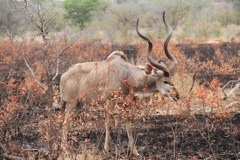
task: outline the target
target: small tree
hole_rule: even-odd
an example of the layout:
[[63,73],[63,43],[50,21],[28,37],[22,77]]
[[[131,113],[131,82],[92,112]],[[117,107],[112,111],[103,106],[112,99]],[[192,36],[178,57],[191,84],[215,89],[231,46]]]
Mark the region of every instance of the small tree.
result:
[[90,21],[91,20],[92,12],[93,11],[97,9],[100,4],[99,0],[65,0],[64,3],[64,7],[66,11],[65,19],[66,18],[72,20],[72,22],[78,25],[82,30],[85,26],[85,23]]
[[31,5],[29,0],[24,0],[24,4],[31,22],[36,28],[38,32],[39,33],[35,35],[41,37],[43,43],[39,45],[41,46],[42,59],[38,62],[42,65],[44,75],[43,76],[45,80],[44,83],[40,82],[36,76],[34,71],[30,64],[28,62],[25,56],[25,52],[21,44],[20,46],[25,63],[27,66],[35,82],[45,91],[47,104],[50,106],[53,104],[53,94],[54,96],[53,87],[53,81],[56,77],[58,73],[59,64],[61,55],[69,48],[72,46],[77,39],[64,47],[60,46],[54,46],[54,41],[49,38],[49,30],[51,26],[51,22],[52,22],[56,15],[56,13],[53,13],[52,10],[43,6],[43,1],[41,0],[37,0],[37,4],[36,2]]
[[240,1],[238,0],[233,0],[233,4],[235,12],[235,20],[238,25],[240,24]]
[[17,35],[20,31],[19,32],[20,27],[19,27],[24,15],[23,13],[18,13],[22,11],[21,10],[17,10],[17,6],[19,2],[18,1],[8,0],[1,0],[0,3],[0,29],[1,34],[6,35],[11,41],[14,39],[15,35]]

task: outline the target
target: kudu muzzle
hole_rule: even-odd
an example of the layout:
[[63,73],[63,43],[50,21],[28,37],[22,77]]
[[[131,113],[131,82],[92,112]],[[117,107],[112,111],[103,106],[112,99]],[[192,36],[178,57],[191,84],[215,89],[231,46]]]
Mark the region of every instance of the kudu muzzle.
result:
[[176,88],[174,88],[170,90],[170,97],[172,97],[174,101],[176,101],[180,99],[180,97],[178,91],[177,92]]

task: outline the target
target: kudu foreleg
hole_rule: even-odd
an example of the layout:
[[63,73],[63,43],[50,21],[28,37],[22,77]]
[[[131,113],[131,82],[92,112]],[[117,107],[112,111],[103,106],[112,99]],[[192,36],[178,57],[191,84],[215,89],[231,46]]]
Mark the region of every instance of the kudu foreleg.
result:
[[110,136],[110,115],[106,109],[105,114],[105,128],[106,132],[105,139],[104,149],[107,153],[109,150]]
[[135,141],[132,134],[132,128],[131,123],[128,119],[127,121],[126,119],[125,124],[128,137],[130,150],[130,154],[133,154],[135,156],[139,156],[138,152],[135,146]]

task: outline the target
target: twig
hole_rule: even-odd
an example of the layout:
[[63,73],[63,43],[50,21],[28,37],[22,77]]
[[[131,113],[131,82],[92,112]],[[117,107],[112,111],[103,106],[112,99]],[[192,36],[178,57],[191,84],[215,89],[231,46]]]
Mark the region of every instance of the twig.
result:
[[0,149],[2,149],[4,153],[1,155],[5,158],[15,160],[24,160],[24,158],[17,156],[9,155],[10,151],[8,151],[8,150],[0,141]]
[[170,127],[173,135],[173,159],[176,160],[176,132],[175,132],[177,129],[177,125],[175,125],[175,128],[169,118],[167,116],[168,123],[170,123]]
[[225,107],[228,108],[234,105],[239,104],[240,106],[240,101],[234,101],[232,102]]
[[240,83],[237,83],[233,89],[227,94],[227,98],[228,97],[234,94],[240,87]]
[[51,79],[53,80],[58,76],[59,72],[59,67],[60,57],[58,57],[57,60],[57,64],[56,73],[54,77]]
[[[224,99],[225,100],[236,92],[240,87],[240,82],[239,84],[240,80],[240,79],[236,80],[232,80],[228,82],[227,83],[224,87],[221,88],[223,92],[224,96],[223,100]],[[230,92],[227,94],[224,90],[227,86],[228,85],[231,83],[236,83],[237,81],[237,83],[234,88],[232,88]]]
[[28,13],[29,16],[32,22],[35,26],[41,30],[41,27],[35,19],[30,9],[29,8],[29,4],[28,0],[24,0],[26,9],[27,9]]
[[[207,143],[209,145],[211,151],[214,159],[217,160],[217,158],[214,152],[213,148],[208,138],[206,138],[200,130],[197,131],[199,132],[203,139],[204,139]],[[209,132],[209,131],[208,131]],[[209,134],[209,133],[208,134]]]
[[231,83],[235,83],[240,82],[240,79],[236,80],[231,80],[226,83],[221,89],[223,90]]
[[[42,5],[41,1],[38,0],[38,8],[36,12],[34,13],[36,13],[36,17],[35,18],[32,12],[29,7],[29,0],[24,0],[25,4],[25,7],[28,13],[28,15],[30,18],[30,19],[34,26],[35,26],[39,29],[40,33],[41,37],[42,36],[44,44],[44,46],[47,46],[48,42],[47,36],[48,34],[46,23],[46,21],[47,17],[45,20],[45,13],[42,12]],[[44,52],[44,54],[47,54],[47,52]]]
[[52,79],[53,80],[56,78],[59,73],[59,67],[60,59],[61,55],[65,53],[68,49],[72,47],[79,38],[78,36],[76,39],[71,42],[71,43],[66,46],[68,47],[66,47],[59,52],[57,57],[55,61],[52,63],[55,64],[57,62],[56,74],[55,75]]
[[25,63],[29,70],[35,82],[45,91],[47,91],[47,89],[44,85],[43,87],[43,83],[42,85],[41,82],[38,81],[32,69],[28,63],[25,57],[25,53],[24,52],[21,44],[19,42],[19,47],[21,50],[22,55]]
[[49,151],[46,150],[42,148],[40,149],[34,154],[34,158],[36,159],[40,159],[44,158],[48,159],[49,157]]
[[79,40],[79,36],[76,37],[78,38],[76,38],[69,44],[63,49],[58,53],[58,57],[57,58],[54,62],[55,64],[56,62],[61,55],[63,54],[70,48],[74,45],[77,40]]
[[193,75],[192,82],[191,88],[190,86],[189,92],[191,92],[194,86],[197,72],[199,71],[197,69]]

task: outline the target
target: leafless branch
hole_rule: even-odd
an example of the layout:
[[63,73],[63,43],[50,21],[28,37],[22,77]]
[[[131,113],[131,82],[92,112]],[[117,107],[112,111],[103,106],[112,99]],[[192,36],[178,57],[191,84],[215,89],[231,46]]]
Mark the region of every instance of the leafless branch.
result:
[[9,155],[9,153],[10,153],[4,145],[0,142],[0,149],[2,149],[4,153],[2,154],[3,158],[15,160],[24,160],[24,158],[17,156]]
[[[42,36],[45,47],[46,46],[48,45],[48,41],[47,37],[48,33],[47,29],[47,25],[48,21],[46,24],[46,22],[48,18],[45,19],[46,15],[45,17],[46,12],[43,12],[42,9],[42,4],[40,0],[38,0],[38,8],[36,12],[35,11],[36,16],[35,18],[32,12],[29,7],[29,2],[28,0],[24,0],[25,4],[25,7],[27,11],[31,21],[32,21],[33,25],[34,25],[39,29],[40,33],[41,37]],[[52,20],[50,17],[50,21]]]
[[53,64],[55,64],[59,59],[68,49],[72,47],[79,38],[79,36],[76,38],[64,48],[58,52],[58,55]]
[[[208,144],[213,156],[213,159],[217,160],[217,158],[214,152],[212,145],[210,141],[210,139],[209,139],[202,133],[203,132],[198,129],[198,131],[202,137],[207,143]],[[209,134],[209,131],[207,131],[208,133],[206,134]],[[206,125],[207,125],[207,124],[206,123]]]
[[80,36],[77,36],[72,42],[67,45],[67,47],[66,47],[60,52],[58,56],[60,56],[65,53],[65,51],[72,47],[75,43],[75,42],[79,40]]
[[239,104],[240,106],[240,101],[234,101],[232,102],[225,107],[228,108],[235,105]]
[[45,21],[46,26],[47,25],[51,22],[52,22],[52,20],[56,17],[57,13],[55,13]]
[[193,75],[192,82],[191,88],[190,86],[189,92],[191,92],[194,86],[196,78],[196,75],[198,71],[197,69]]
[[51,79],[54,80],[56,78],[59,73],[59,67],[60,57],[58,57],[57,60],[57,64],[56,73],[54,77]]
[[231,91],[226,95],[225,93],[226,97],[223,99],[225,99],[233,95],[234,95],[234,94],[240,87],[240,83],[237,83],[233,89],[231,89]]
[[72,47],[79,38],[78,36],[77,38],[73,40],[70,44],[66,45],[68,46],[64,48],[60,51],[59,52],[57,57],[53,64],[57,63],[56,73],[54,77],[51,79],[54,80],[56,78],[59,73],[59,67],[60,59],[61,55],[65,53],[68,49]]
[[25,63],[29,70],[35,82],[45,91],[47,91],[47,88],[42,84],[40,84],[42,83],[38,81],[32,69],[28,63],[25,57],[25,54],[21,44],[19,42],[19,47],[21,50],[22,55]]
[[42,148],[40,149],[36,152],[32,158],[37,159],[43,159],[43,157],[48,158],[49,158],[49,151],[48,151],[45,149]]
[[231,80],[226,83],[222,88],[223,91],[230,83],[235,83],[240,82],[240,79],[236,80]]
[[240,68],[235,68],[237,69],[232,69],[235,71],[240,71]]
[[25,4],[25,8],[26,8],[29,16],[32,22],[35,26],[41,30],[41,27],[35,19],[32,13],[32,12],[29,7],[29,1],[28,0],[24,0]]
[[[236,80],[233,80],[229,81],[221,88],[223,92],[224,96],[224,100],[225,100],[236,92],[240,87],[240,82],[239,84],[240,80],[240,79]],[[231,89],[231,90],[228,94],[225,92],[225,88],[231,83],[236,83],[235,87]]]

